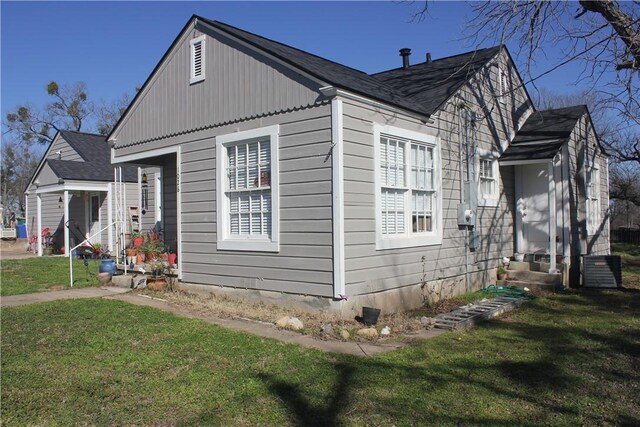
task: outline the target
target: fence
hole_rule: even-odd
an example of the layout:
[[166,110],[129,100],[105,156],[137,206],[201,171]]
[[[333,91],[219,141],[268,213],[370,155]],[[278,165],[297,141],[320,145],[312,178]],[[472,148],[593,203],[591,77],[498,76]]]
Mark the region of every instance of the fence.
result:
[[627,243],[635,245],[640,245],[640,229],[622,229],[609,230],[611,231],[611,236],[610,238],[611,242],[620,243]]

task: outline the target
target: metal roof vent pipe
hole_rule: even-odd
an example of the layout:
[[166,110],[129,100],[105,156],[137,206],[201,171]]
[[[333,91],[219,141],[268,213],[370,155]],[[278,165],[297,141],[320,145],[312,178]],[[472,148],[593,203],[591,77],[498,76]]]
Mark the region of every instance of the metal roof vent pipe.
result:
[[405,69],[408,69],[410,65],[409,61],[409,57],[411,54],[411,49],[409,48],[403,48],[399,50],[403,63],[402,67]]
[[426,63],[432,63],[432,57],[431,52],[427,52],[426,55]]

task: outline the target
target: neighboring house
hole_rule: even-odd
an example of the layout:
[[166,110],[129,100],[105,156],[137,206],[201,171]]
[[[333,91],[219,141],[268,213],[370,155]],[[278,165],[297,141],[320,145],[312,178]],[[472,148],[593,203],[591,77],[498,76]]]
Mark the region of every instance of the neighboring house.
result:
[[[99,243],[107,250],[115,249],[114,227],[108,227],[115,222],[116,192],[115,166],[111,164],[110,149],[104,136],[81,132],[67,131],[59,131],[47,149],[25,191],[27,227],[29,234],[41,237],[41,230],[48,228],[52,236],[55,252],[69,252],[64,248],[72,248],[87,238],[93,243]],[[137,188],[138,175],[136,166],[123,168],[128,195],[137,204],[138,193]],[[42,243],[37,251],[42,256]],[[72,230],[64,226],[68,223]]]
[[[160,167],[165,238],[176,242],[180,279],[187,282],[287,295],[314,305],[346,311],[371,303],[388,310],[420,306],[425,298],[437,298],[485,286],[495,275],[495,266],[517,250],[546,254],[552,271],[560,261],[579,271],[580,254],[608,252],[607,191],[607,164],[584,107],[569,108],[570,118],[562,117],[563,110],[537,113],[507,50],[500,46],[440,59],[409,65],[409,51],[402,49],[403,67],[370,75],[225,24],[194,16],[178,35],[109,136],[114,162],[136,162]],[[529,135],[549,123],[554,138]],[[518,154],[534,145],[546,154],[522,157]]]

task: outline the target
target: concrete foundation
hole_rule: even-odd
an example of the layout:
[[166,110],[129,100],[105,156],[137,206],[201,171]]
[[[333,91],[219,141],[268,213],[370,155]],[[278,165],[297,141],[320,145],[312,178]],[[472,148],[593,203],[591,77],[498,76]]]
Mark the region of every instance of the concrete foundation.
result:
[[451,298],[469,291],[479,290],[495,279],[495,268],[469,274],[469,286],[465,286],[465,277],[461,276],[433,281],[380,292],[361,295],[349,296],[347,300],[339,300],[323,297],[289,294],[279,292],[265,291],[196,284],[180,283],[178,287],[186,291],[207,297],[211,295],[241,300],[271,304],[312,312],[324,311],[333,313],[345,319],[351,319],[362,314],[362,306],[380,308],[383,314],[388,314],[416,309],[421,307],[425,304],[431,304],[443,299]]

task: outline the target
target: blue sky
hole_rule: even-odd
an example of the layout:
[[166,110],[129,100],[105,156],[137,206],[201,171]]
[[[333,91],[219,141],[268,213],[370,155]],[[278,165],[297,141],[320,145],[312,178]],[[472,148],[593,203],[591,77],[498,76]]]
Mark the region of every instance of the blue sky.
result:
[[[431,2],[430,17],[421,22],[410,22],[411,14],[420,4],[405,2],[16,2],[1,1],[1,107],[3,116],[25,101],[38,106],[50,101],[44,89],[48,81],[55,80],[60,84],[84,81],[92,100],[112,100],[125,92],[133,93],[134,88],[142,84],[192,14],[197,14],[227,23],[366,72],[375,72],[400,66],[399,48],[408,47],[413,51],[412,62],[423,62],[426,51],[431,52],[434,59],[472,50],[474,46],[461,39],[470,10],[464,2]],[[539,86],[570,93],[578,89],[574,84],[576,70],[568,66],[541,80]],[[557,60],[555,51],[550,49],[538,64],[540,71]],[[511,53],[515,56],[517,48],[510,46]]]

